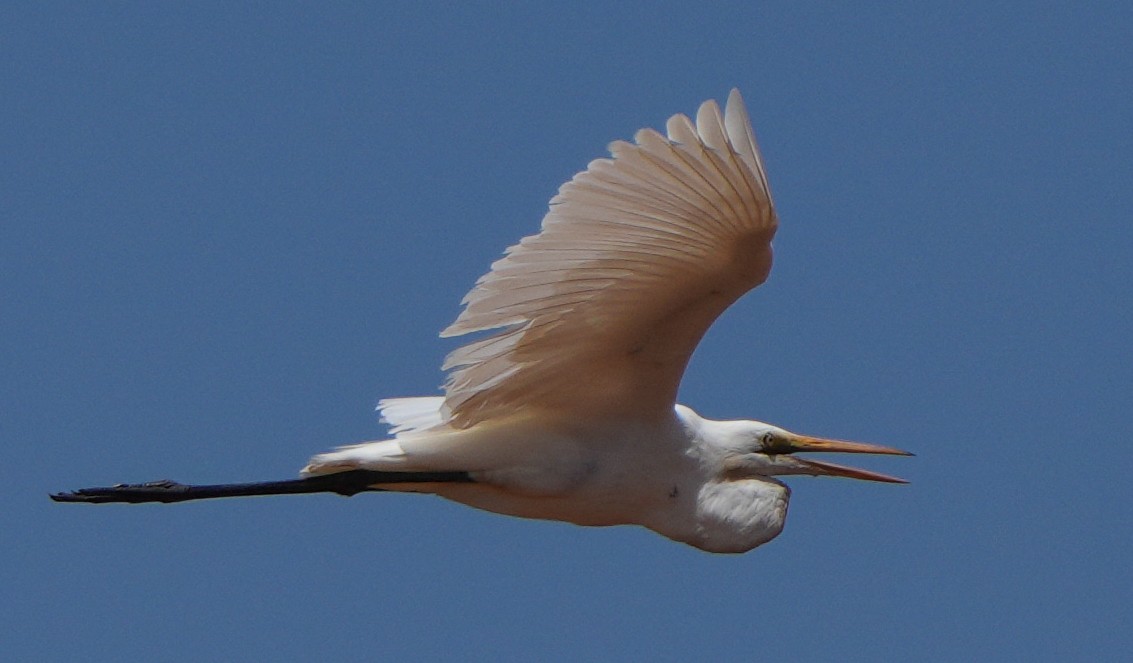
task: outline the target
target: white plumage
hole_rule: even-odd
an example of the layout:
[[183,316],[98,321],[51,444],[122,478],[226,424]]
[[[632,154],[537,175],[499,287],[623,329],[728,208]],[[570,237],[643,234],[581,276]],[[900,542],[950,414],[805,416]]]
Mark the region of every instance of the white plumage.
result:
[[379,409],[395,438],[347,447],[314,457],[303,473],[309,476],[361,469],[389,472],[467,472],[472,482],[389,483],[384,489],[433,493],[483,509],[522,517],[556,519],[584,525],[638,524],[705,550],[742,553],[776,536],[783,526],[790,491],[773,476],[788,474],[833,475],[898,483],[893,477],[790,456],[806,450],[904,454],[879,446],[804,437],[757,421],[711,421],[674,402],[679,382],[696,344],[716,317],[741,295],[766,280],[772,261],[771,240],[778,225],[763,165],[740,94],[733,89],[723,116],[713,100],[701,105],[695,124],[681,114],[667,121],[667,137],[647,128],[636,133],[635,143],[615,142],[610,147],[613,158],[593,161],[554,196],[540,232],[509,248],[464,298],[464,311],[442,334],[446,337],[493,329],[497,333],[454,350],[443,366],[449,373],[444,397],[383,399]]
[[759,155],[740,96],[733,91],[727,122],[711,100],[700,107],[695,128],[687,117],[678,114],[668,121],[668,139],[649,128],[637,132],[635,144],[616,142],[609,147],[614,158],[595,161],[563,187],[552,200],[540,232],[511,247],[464,299],[465,310],[441,335],[445,337],[502,327],[503,332],[452,352],[443,368],[452,370],[445,388],[450,424],[462,428],[527,407],[564,408],[591,413],[635,415],[672,409],[682,372],[696,344],[713,320],[735,299],[764,280],[771,267],[770,242],[777,224]]
[[739,93],[733,89],[723,116],[713,100],[701,104],[695,124],[681,114],[667,121],[667,137],[648,129],[637,132],[635,143],[615,142],[610,147],[613,158],[596,160],[558,191],[538,233],[509,248],[464,299],[464,310],[442,336],[495,331],[452,352],[443,366],[449,373],[444,396],[385,399],[378,406],[393,438],[350,446],[313,457],[299,480],[196,486],[165,481],[85,489],[51,496],[61,502],[170,502],[221,497],[326,492],[350,495],[369,489],[431,493],[496,513],[598,526],[636,524],[710,552],[743,552],[774,538],[783,528],[790,492],[776,475],[827,475],[890,482],[902,480],[871,472],[792,456],[805,451],[906,454],[890,447],[801,436],[759,421],[712,421],[675,402],[680,379],[697,343],[717,316],[740,296],[766,279],[772,263],[771,243],[777,224],[764,167]]

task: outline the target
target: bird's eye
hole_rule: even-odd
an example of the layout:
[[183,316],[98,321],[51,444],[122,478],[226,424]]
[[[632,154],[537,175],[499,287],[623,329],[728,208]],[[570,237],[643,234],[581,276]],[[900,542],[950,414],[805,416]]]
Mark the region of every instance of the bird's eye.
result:
[[774,443],[775,438],[773,432],[765,432],[761,437],[761,443],[763,448],[768,449],[772,447]]

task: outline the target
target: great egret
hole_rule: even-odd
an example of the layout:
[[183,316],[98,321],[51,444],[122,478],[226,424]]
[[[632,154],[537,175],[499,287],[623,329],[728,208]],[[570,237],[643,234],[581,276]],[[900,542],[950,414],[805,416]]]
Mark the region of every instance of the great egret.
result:
[[618,141],[609,146],[613,158],[594,160],[552,198],[540,232],[509,248],[463,300],[463,311],[442,337],[496,329],[492,336],[463,345],[447,357],[444,396],[384,399],[378,406],[394,437],[345,447],[313,457],[298,480],[192,487],[167,481],[89,489],[51,495],[61,502],[169,502],[228,496],[318,492],[404,491],[430,493],[491,512],[594,526],[635,524],[709,552],[745,552],[777,536],[784,525],[790,491],[777,475],[825,475],[897,483],[902,479],[791,455],[807,451],[909,455],[889,447],[803,436],[757,420],[715,421],[675,402],[679,381],[695,346],[716,317],[736,299],[765,280],[772,264],[771,241],[778,223],[761,158],[741,96],[732,89],[723,116],[714,100],[701,104],[695,122],[678,113],[667,122],[667,137],[649,128],[637,132],[634,144]]

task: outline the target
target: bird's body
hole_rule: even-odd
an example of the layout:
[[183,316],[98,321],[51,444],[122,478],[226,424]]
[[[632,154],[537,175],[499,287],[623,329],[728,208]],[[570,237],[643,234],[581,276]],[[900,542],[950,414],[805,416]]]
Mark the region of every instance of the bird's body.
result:
[[[468,471],[473,482],[392,485],[387,489],[431,493],[484,510],[518,517],[557,520],[590,526],[640,524],[667,537],[715,552],[742,552],[773,538],[783,527],[789,494],[788,487],[773,478],[751,479],[721,477],[719,470],[727,453],[719,441],[741,422],[719,422],[702,418],[686,406],[677,405],[667,417],[645,420],[563,419],[547,416],[519,416],[459,430],[418,434],[407,430],[394,439],[358,445],[316,457],[305,471],[309,474],[357,469],[388,471]],[[394,400],[439,405],[440,397]],[[738,530],[735,523],[747,524]]]
[[668,120],[668,136],[642,129],[633,143],[613,143],[613,158],[595,161],[559,190],[539,232],[510,248],[464,299],[465,309],[442,336],[488,331],[496,333],[458,348],[444,363],[449,373],[444,396],[386,399],[378,406],[394,437],[314,456],[298,481],[206,487],[152,484],[85,490],[53,496],[61,501],[175,501],[205,497],[292,492],[387,490],[430,493],[495,513],[597,526],[639,524],[672,539],[714,552],[743,552],[774,538],[783,528],[790,492],[776,475],[805,474],[900,482],[886,475],[793,457],[799,451],[905,454],[893,448],[801,436],[759,421],[713,421],[675,403],[678,384],[695,346],[718,315],[744,293],[763,282],[771,269],[771,241],[778,224],[759,152],[739,92],[733,91],[724,115],[712,101],[703,103],[694,123],[681,114]]

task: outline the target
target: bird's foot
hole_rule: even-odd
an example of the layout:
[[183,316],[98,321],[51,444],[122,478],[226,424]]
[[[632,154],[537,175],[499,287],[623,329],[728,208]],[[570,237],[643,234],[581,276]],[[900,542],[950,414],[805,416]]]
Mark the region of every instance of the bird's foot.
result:
[[118,484],[108,487],[96,487],[79,489],[74,491],[55,493],[50,495],[51,499],[57,502],[86,503],[128,502],[141,502],[166,501],[161,499],[161,495],[169,495],[172,499],[168,501],[176,501],[175,497],[187,490],[190,487],[171,480],[160,480],[138,484]]

